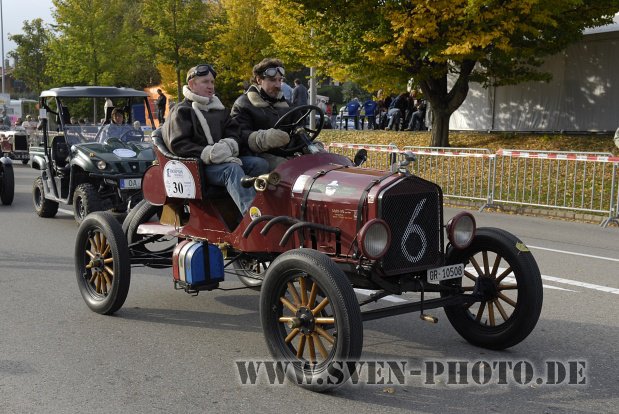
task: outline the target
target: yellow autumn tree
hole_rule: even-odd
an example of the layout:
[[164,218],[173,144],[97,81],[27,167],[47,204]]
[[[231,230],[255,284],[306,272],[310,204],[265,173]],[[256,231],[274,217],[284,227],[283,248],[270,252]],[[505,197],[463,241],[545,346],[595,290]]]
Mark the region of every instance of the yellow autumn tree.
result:
[[539,71],[544,58],[560,51],[581,37],[583,29],[609,23],[619,8],[619,0],[361,0],[353,2],[345,0],[282,0],[276,4],[264,2],[263,27],[270,32],[280,50],[295,56],[303,63],[320,67],[325,73],[351,79],[372,88],[384,86],[388,90],[403,89],[411,77],[431,104],[433,114],[431,146],[449,146],[449,117],[465,100],[471,80],[488,85],[513,84],[529,80],[548,80],[550,75]]

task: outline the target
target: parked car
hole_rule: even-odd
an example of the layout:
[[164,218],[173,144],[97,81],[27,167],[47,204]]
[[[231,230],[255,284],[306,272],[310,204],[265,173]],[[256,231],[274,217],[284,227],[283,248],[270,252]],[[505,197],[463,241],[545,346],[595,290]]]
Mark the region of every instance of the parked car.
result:
[[29,159],[29,142],[28,135],[25,129],[20,127],[16,127],[11,129],[0,130],[0,148],[2,155],[6,156],[13,160],[20,160],[23,164],[27,164]]
[[8,205],[12,204],[14,197],[14,175],[12,163],[11,159],[7,157],[0,157],[0,200],[3,205]]
[[[151,142],[145,142],[143,129],[132,126],[134,118],[145,118],[154,129],[153,119],[145,92],[133,89],[97,86],[78,86],[57,88],[41,92],[40,105],[48,113],[42,121],[43,138],[41,147],[31,147],[30,152],[32,167],[40,172],[33,185],[33,200],[36,213],[42,217],[54,217],[60,204],[73,205],[74,217],[78,224],[91,212],[111,209],[118,212],[124,212],[129,205],[137,204],[142,198],[141,188],[142,176],[155,157]],[[72,124],[70,113],[77,114],[80,120],[85,113],[94,113],[97,120],[97,109],[102,108],[106,98],[110,100],[126,114],[127,123],[122,125],[110,124],[111,109],[107,109],[103,124]]]
[[[244,284],[250,277],[255,281],[247,287],[261,288],[259,311],[267,348],[291,382],[321,392],[345,383],[351,372],[337,368],[360,359],[363,343],[363,321],[418,311],[422,320],[437,323],[430,310],[443,307],[448,321],[464,339],[480,347],[497,350],[513,346],[524,340],[533,330],[541,313],[543,292],[540,272],[529,248],[515,236],[498,228],[476,228],[474,216],[464,211],[445,222],[441,187],[414,175],[407,169],[414,157],[406,153],[394,172],[357,167],[367,158],[361,151],[353,160],[326,151],[313,143],[319,131],[305,128],[306,119],[316,107],[302,106],[290,110],[276,125],[287,125],[291,138],[286,149],[289,159],[267,175],[243,178],[242,185],[255,187],[257,195],[248,213],[241,215],[226,190],[204,181],[202,160],[178,157],[171,153],[157,133],[152,137],[158,159],[145,173],[143,186],[145,201],[128,215],[123,226],[110,214],[97,212],[87,217],[79,227],[74,250],[76,282],[89,309],[100,314],[113,314],[123,306],[131,283],[131,266],[170,267],[175,288],[193,294],[218,288],[225,280],[224,268],[233,269],[236,263],[248,271],[239,273]],[[406,292],[418,292],[419,301],[366,309],[381,298]],[[353,287],[374,290],[371,297],[358,300]],[[146,245],[173,238],[158,250],[145,249]],[[411,317],[401,329],[414,329]],[[440,340],[432,346],[441,348]]]

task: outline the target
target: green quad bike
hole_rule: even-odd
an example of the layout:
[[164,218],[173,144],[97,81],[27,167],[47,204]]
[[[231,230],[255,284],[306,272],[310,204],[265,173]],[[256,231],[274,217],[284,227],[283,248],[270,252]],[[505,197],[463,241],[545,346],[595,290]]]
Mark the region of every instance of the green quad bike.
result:
[[[30,148],[30,156],[32,167],[40,172],[33,185],[33,200],[35,211],[40,217],[55,217],[60,204],[73,205],[75,220],[79,225],[88,214],[95,211],[108,210],[121,213],[139,202],[142,198],[141,186],[143,174],[156,158],[151,143],[145,141],[144,130],[155,129],[147,93],[133,89],[97,86],[77,86],[56,88],[44,91],[40,94],[40,105],[44,112],[40,125],[43,137],[39,146]],[[110,124],[112,107],[105,107],[105,116],[99,124],[88,122],[88,114],[97,120],[97,108],[103,113],[104,103],[109,98],[117,108],[123,110],[127,124]],[[136,120],[141,122],[139,127],[132,125]]]

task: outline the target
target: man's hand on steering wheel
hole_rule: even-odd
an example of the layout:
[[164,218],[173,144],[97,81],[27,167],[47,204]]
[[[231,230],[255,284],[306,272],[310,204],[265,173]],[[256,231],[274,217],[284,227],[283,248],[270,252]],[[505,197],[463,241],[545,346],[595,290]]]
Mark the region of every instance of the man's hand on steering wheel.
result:
[[[302,150],[307,147],[311,146],[323,127],[324,121],[324,113],[322,109],[313,105],[302,105],[291,109],[278,120],[273,128],[285,131],[290,135],[290,140],[286,146],[266,151],[272,154],[285,157],[290,156]],[[315,129],[309,128],[307,120],[314,110],[319,116],[318,124]]]

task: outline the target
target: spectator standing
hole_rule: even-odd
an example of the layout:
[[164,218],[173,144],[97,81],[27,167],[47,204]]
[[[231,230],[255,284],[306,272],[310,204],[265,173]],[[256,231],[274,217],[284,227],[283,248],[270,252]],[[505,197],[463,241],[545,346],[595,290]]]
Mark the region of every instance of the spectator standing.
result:
[[392,130],[399,131],[402,118],[407,108],[408,104],[408,100],[407,93],[401,93],[392,101],[387,114],[389,118],[389,122],[385,130]]
[[295,86],[293,90],[292,97],[292,106],[298,106],[307,105],[309,97],[307,88],[301,83],[300,79],[296,78],[294,81]]
[[292,105],[293,89],[291,86],[286,83],[285,78],[283,78],[282,81],[281,86],[281,90],[286,101],[289,105]]
[[365,116],[368,120],[368,129],[372,129],[372,130],[376,129],[376,116],[378,108],[378,104],[371,97],[364,102],[363,107],[365,112]]
[[331,113],[331,120],[332,126],[333,128],[337,128],[337,116],[338,112],[337,110],[337,106],[335,102],[334,102],[330,105]]
[[158,96],[155,103],[156,103],[157,113],[157,117],[160,127],[165,121],[165,115],[167,100],[167,98],[163,93],[161,89],[157,89]]
[[347,110],[348,114],[348,118],[347,120],[346,118],[345,128],[348,129],[348,119],[351,118],[352,117],[354,121],[354,127],[355,129],[359,129],[359,110],[360,106],[359,99],[355,97],[346,105]]
[[105,98],[104,109],[104,116],[106,120],[108,119],[108,115],[111,116],[111,112],[114,107],[113,101],[109,98]]

